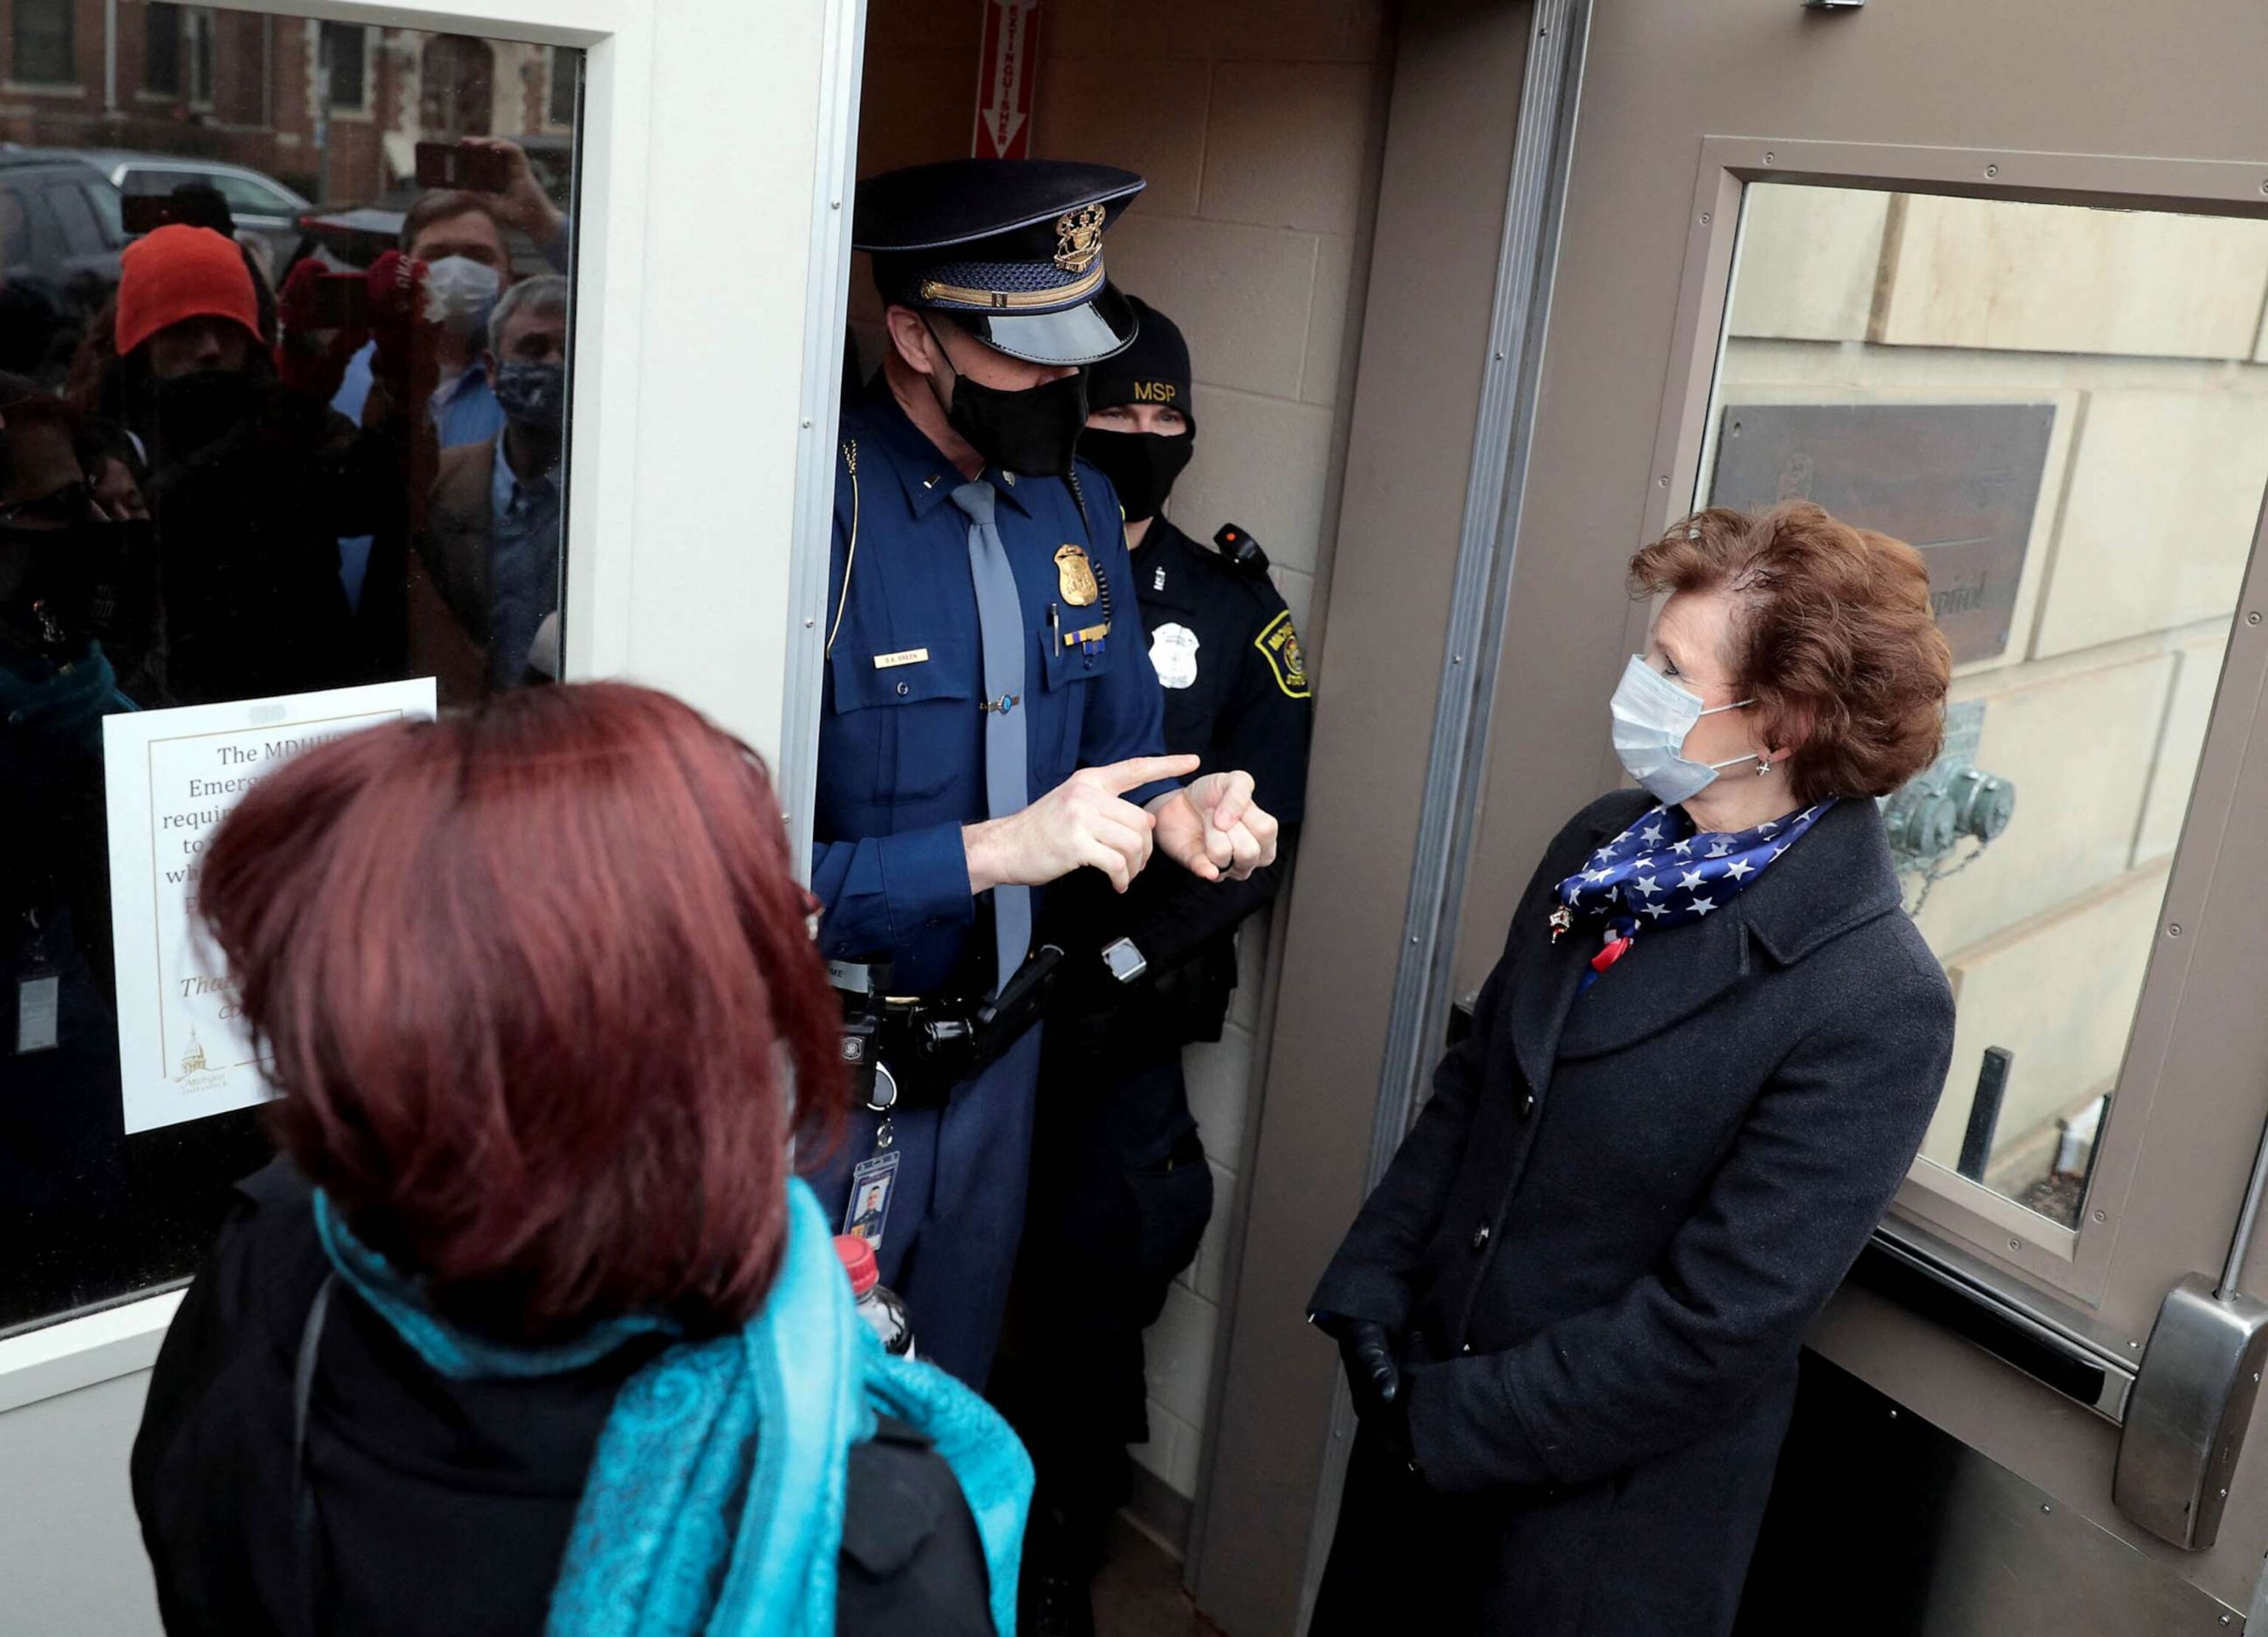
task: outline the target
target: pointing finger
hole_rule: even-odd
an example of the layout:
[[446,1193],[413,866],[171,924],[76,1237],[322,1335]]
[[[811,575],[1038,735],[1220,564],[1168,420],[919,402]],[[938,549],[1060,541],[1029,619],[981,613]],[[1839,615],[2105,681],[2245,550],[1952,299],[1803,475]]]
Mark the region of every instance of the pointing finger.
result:
[[1101,777],[1106,788],[1120,795],[1149,783],[1184,778],[1196,771],[1201,758],[1192,755],[1136,757],[1093,770]]

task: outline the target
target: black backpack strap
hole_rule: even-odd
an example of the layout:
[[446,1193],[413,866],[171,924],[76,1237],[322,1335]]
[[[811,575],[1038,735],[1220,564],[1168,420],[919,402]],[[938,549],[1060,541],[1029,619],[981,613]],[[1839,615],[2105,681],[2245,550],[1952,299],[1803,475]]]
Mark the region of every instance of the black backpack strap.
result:
[[322,1584],[318,1515],[309,1459],[309,1425],[313,1389],[322,1331],[336,1275],[328,1273],[314,1296],[304,1323],[293,1371],[292,1528],[301,1589],[305,1633],[314,1637],[322,1631]]

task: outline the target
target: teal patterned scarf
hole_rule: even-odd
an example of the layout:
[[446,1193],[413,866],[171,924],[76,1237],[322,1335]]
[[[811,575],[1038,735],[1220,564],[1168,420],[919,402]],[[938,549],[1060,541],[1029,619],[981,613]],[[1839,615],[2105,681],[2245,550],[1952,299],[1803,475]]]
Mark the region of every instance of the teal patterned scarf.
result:
[[[763,1310],[735,1334],[672,1346],[624,1385],[602,1431],[550,1606],[549,1637],[827,1637],[836,1630],[836,1559],[842,1539],[849,1446],[872,1437],[878,1412],[908,1422],[935,1442],[969,1504],[987,1559],[994,1626],[1012,1637],[1021,1537],[1034,1481],[1030,1462],[1008,1427],[979,1397],[935,1367],[888,1355],[858,1314],[815,1197],[800,1179],[790,1180],[786,1253]],[[453,1380],[541,1375],[585,1367],[635,1336],[669,1331],[666,1321],[644,1316],[609,1321],[564,1346],[518,1349],[470,1336],[436,1314],[419,1286],[355,1239],[327,1197],[316,1193],[317,1229],[338,1273],[435,1371]]]

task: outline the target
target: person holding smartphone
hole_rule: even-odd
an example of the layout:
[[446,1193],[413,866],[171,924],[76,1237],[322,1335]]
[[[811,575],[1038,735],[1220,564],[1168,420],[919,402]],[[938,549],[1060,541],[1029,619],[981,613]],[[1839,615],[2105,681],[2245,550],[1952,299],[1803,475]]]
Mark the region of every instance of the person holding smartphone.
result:
[[[496,189],[439,188],[422,194],[404,218],[399,245],[404,256],[422,263],[442,313],[431,336],[438,373],[429,410],[442,448],[482,442],[502,432],[506,419],[483,357],[487,320],[499,297],[517,281],[509,234],[522,232],[556,270],[566,272],[570,255],[569,222],[534,176],[523,149],[504,138],[466,137],[459,146],[468,152],[494,156],[491,165],[471,167],[482,181],[502,182]],[[372,351],[366,348],[350,361],[332,406],[350,420],[361,423],[372,386]]]

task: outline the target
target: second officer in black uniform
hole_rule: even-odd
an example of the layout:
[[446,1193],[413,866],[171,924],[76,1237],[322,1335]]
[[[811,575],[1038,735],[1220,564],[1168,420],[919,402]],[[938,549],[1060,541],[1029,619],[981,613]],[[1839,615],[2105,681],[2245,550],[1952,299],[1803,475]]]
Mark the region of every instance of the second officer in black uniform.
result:
[[1130,1493],[1130,1443],[1147,1441],[1142,1331],[1160,1316],[1173,1279],[1193,1261],[1212,1207],[1212,1180],[1186,1094],[1181,1053],[1187,1043],[1219,1040],[1237,975],[1235,928],[1278,893],[1302,807],[1311,713],[1309,682],[1292,617],[1257,546],[1240,527],[1223,527],[1207,546],[1186,535],[1162,510],[1197,442],[1188,346],[1171,320],[1133,299],[1140,327],[1132,346],[1090,368],[1088,421],[1079,453],[1108,476],[1123,506],[1146,650],[1164,691],[1167,748],[1201,757],[1201,771],[1236,767],[1254,776],[1256,801],[1283,822],[1277,862],[1239,882],[1204,883],[1179,870],[1145,871],[1121,896],[1089,871],[1057,889],[1047,906],[1050,940],[1066,951],[1047,1027],[1013,1339],[995,1375],[996,1392],[1033,1454],[1039,1480],[1025,1552],[1023,1625],[1040,1637],[1093,1631],[1088,1584],[1102,1560],[1106,1525]]

